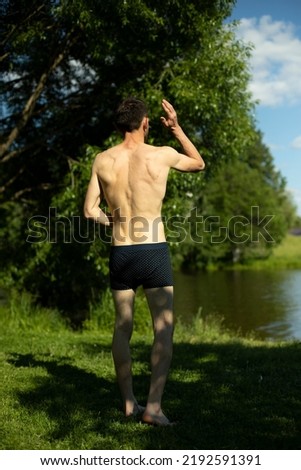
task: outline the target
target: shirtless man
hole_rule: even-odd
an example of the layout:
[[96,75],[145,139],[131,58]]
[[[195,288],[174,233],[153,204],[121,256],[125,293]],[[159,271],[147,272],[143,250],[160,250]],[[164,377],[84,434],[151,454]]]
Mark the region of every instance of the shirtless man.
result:
[[[161,215],[162,202],[164,198],[169,170],[173,168],[182,172],[198,172],[204,169],[205,163],[196,148],[185,134],[178,122],[176,113],[172,105],[166,100],[162,100],[162,107],[166,114],[161,120],[163,125],[168,128],[181,145],[184,153],[180,153],[168,146],[156,147],[145,143],[149,130],[149,120],[145,103],[135,98],[128,98],[121,103],[117,110],[115,124],[117,128],[123,135],[123,142],[97,155],[93,164],[91,178],[87,191],[84,207],[84,216],[97,222],[112,227],[112,244],[110,256],[110,282],[116,312],[116,316],[112,347],[112,351],[117,378],[123,400],[125,416],[141,414],[143,423],[165,426],[171,424],[162,411],[161,402],[172,356],[173,318],[173,286],[171,266]],[[143,286],[152,317],[154,333],[154,339],[151,356],[151,376],[149,393],[146,408],[140,407],[133,392],[130,348],[129,344],[132,335],[134,302],[136,289],[139,285]],[[109,218],[99,207],[103,197],[107,203],[111,214]]]

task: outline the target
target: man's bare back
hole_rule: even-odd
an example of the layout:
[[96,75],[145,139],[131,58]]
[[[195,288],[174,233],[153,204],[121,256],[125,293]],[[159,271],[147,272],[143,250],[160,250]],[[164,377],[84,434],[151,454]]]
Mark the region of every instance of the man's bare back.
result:
[[92,170],[92,175],[86,198],[85,215],[107,225],[110,225],[109,219],[99,210],[100,199],[105,198],[110,210],[113,231],[112,240],[112,245],[129,245],[141,243],[156,243],[165,241],[164,227],[161,218],[162,203],[164,198],[169,170],[173,168],[183,172],[201,171],[204,167],[204,163],[199,153],[178,124],[176,114],[172,106],[164,100],[162,105],[167,114],[167,118],[161,118],[164,125],[171,130],[176,139],[180,142],[185,153],[180,153],[170,147],[157,147],[145,144],[144,140],[148,132],[149,125],[147,116],[141,128],[135,132],[127,133],[122,143],[111,148],[97,155]]
[[113,245],[119,245],[123,244],[128,245],[139,243],[155,243],[165,241],[164,227],[161,218],[162,202],[165,196],[168,173],[170,168],[166,157],[168,153],[166,149],[152,146],[142,143],[137,143],[123,143],[99,155],[95,162],[97,174],[112,217],[113,227]]

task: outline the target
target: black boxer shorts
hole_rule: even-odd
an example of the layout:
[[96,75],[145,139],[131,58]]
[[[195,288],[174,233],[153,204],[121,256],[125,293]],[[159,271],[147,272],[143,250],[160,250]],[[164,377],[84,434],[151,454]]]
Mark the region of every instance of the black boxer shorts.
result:
[[110,285],[113,290],[122,290],[131,289],[135,291],[138,286],[142,285],[144,289],[168,286],[173,286],[173,281],[171,263],[167,241],[160,243],[156,243],[129,245],[120,245],[111,247],[109,266],[110,270]]

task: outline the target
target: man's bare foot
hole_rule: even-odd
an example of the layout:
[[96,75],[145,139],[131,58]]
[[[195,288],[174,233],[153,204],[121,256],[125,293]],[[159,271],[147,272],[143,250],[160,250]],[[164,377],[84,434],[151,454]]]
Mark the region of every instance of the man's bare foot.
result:
[[144,413],[142,417],[142,422],[149,425],[158,426],[172,426],[176,424],[176,423],[169,421],[169,420],[162,412],[159,414],[152,414],[145,412]]
[[128,417],[135,417],[143,414],[145,410],[145,407],[142,406],[137,403],[135,403],[133,407],[131,407],[126,410],[125,411],[125,416]]

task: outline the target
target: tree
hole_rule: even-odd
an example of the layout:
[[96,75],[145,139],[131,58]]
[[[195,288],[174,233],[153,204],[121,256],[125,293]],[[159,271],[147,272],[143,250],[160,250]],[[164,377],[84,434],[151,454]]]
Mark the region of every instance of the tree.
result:
[[255,258],[264,258],[269,256],[275,246],[280,243],[295,220],[296,209],[285,189],[285,180],[275,168],[272,157],[268,149],[262,142],[262,132],[256,132],[256,138],[239,159],[228,162],[224,161],[219,166],[205,188],[204,192],[197,205],[197,211],[193,211],[190,218],[189,234],[184,245],[182,263],[187,266],[194,258],[197,266],[203,267],[209,264],[242,263]]
[[[5,111],[1,122],[3,130],[0,148],[0,157],[3,164],[1,191],[5,198],[28,199],[47,191],[56,190],[62,175],[68,172],[69,157],[75,158],[80,147],[85,144],[100,145],[109,137],[113,129],[111,121],[112,111],[122,96],[129,94],[138,94],[148,100],[151,112],[157,117],[159,100],[166,94],[182,110],[181,117],[184,126],[193,133],[197,124],[205,146],[214,154],[214,148],[218,150],[217,135],[225,123],[226,109],[234,109],[229,104],[235,90],[235,101],[240,109],[240,117],[248,116],[247,112],[241,113],[242,105],[250,109],[249,101],[237,91],[238,86],[245,88],[246,75],[239,54],[244,55],[244,49],[235,44],[230,32],[225,33],[222,27],[222,20],[230,11],[233,1],[190,1],[184,2],[149,0],[113,1],[105,2],[88,0],[30,2],[9,0],[4,7],[6,14],[2,45],[2,100],[5,104]],[[155,138],[160,131],[156,127],[153,131]],[[226,55],[226,59],[219,53],[221,47]]]

